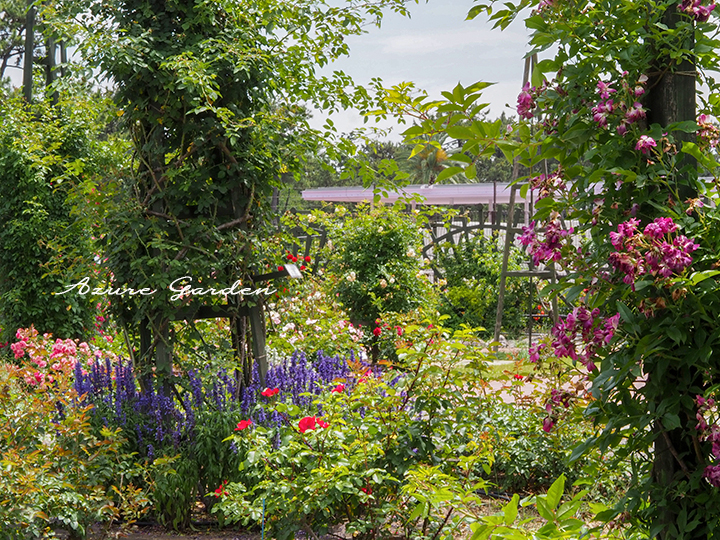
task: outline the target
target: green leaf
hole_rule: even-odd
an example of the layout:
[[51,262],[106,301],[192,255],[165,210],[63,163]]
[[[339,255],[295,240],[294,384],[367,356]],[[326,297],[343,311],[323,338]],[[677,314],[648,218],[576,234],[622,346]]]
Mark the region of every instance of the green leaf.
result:
[[663,417],[663,425],[666,430],[670,431],[677,428],[681,426],[679,415],[672,413],[666,413]]
[[514,494],[511,500],[503,509],[504,517],[504,521],[507,526],[513,524],[517,517],[518,513],[518,506],[519,498],[518,494]]
[[547,495],[546,501],[550,508],[554,510],[560,502],[562,495],[564,491],[564,487],[566,478],[562,473],[559,478],[554,482],[548,490]]
[[543,82],[545,79],[542,72],[538,70],[533,70],[531,80],[531,84],[536,87],[538,87],[542,86]]
[[643,280],[635,283],[635,288],[636,292],[641,290],[647,287],[653,283],[655,282],[652,280]]
[[589,449],[594,447],[596,443],[598,438],[594,437],[589,439],[573,448],[573,449],[568,459],[569,462],[572,463],[584,455]]
[[476,523],[471,524],[471,529],[475,528],[470,540],[487,540],[496,528],[491,525],[487,524],[480,525]]
[[631,324],[633,323],[635,318],[630,310],[623,302],[617,301],[616,305],[621,316],[624,321]]
[[685,335],[675,326],[669,326],[666,330],[669,337],[674,341],[679,344],[684,343],[685,339]]
[[425,513],[425,508],[427,503],[420,503],[416,505],[416,506],[413,510],[408,518],[408,521],[411,522],[417,519],[422,515]]
[[448,136],[454,139],[463,140],[470,140],[476,138],[476,134],[469,128],[465,126],[457,125],[447,127],[446,132]]
[[476,168],[474,164],[472,164],[465,168],[465,175],[468,179],[473,180],[477,177],[477,173]]
[[696,272],[690,275],[690,280],[692,285],[694,286],[703,281],[707,279],[715,276],[720,275],[720,270],[706,270],[704,271]]
[[548,521],[553,521],[555,516],[545,500],[539,497],[536,501],[536,508],[541,517]]
[[411,158],[425,150],[426,146],[425,144],[419,143],[413,149],[410,154],[409,158]]
[[542,16],[538,15],[533,16],[529,17],[525,20],[526,27],[529,29],[540,30],[547,28],[547,23]]
[[436,179],[436,182],[440,182],[446,179],[455,175],[463,172],[463,167],[452,166],[454,167],[448,167],[439,173]]
[[688,120],[672,123],[667,126],[667,132],[678,131],[689,133],[693,133],[698,130],[698,126],[695,120]]
[[682,142],[681,152],[688,154],[694,157],[704,166],[710,170],[714,169],[720,165],[713,157],[702,152],[700,148],[695,143],[689,142]]

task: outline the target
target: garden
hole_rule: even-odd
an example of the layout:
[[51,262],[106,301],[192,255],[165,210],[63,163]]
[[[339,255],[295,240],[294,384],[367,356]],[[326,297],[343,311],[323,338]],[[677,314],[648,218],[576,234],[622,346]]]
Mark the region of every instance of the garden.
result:
[[[502,30],[520,18],[531,32],[527,79],[517,98],[517,117],[489,120],[482,94],[490,83],[460,84],[434,99],[412,84],[359,86],[340,71],[328,76],[320,68],[348,52],[347,39],[392,12],[407,16],[412,6],[401,0],[364,2],[82,1],[4,6],[4,69],[14,56],[25,60],[23,88],[0,87],[0,416],[0,539],[200,536],[379,540],[712,539],[720,536],[720,364],[720,270],[719,157],[718,12],[704,0],[610,1],[527,0],[471,4],[467,19],[486,18]],[[507,167],[522,192],[535,200],[533,220],[510,246],[497,231],[435,246],[430,260],[423,255],[425,231],[438,212],[417,209],[414,199],[382,206],[380,196],[412,181],[407,161],[434,157],[433,182],[476,178],[480,169]],[[321,167],[331,176],[374,188],[375,201],[358,207],[330,205],[307,212],[278,212],[274,202],[292,180],[305,181]],[[357,107],[368,121],[392,118],[404,124],[402,153],[384,155],[370,131],[340,135],[330,120],[321,130],[308,123],[311,108],[331,112]],[[518,340],[509,347],[492,339],[501,288],[504,335]],[[556,279],[536,283],[519,276],[529,267],[551,270]],[[529,324],[533,343],[523,346]]]

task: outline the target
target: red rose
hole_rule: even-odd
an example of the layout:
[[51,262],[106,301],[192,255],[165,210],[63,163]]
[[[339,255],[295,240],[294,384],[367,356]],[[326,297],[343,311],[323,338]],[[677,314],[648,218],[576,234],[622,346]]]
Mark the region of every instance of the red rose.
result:
[[305,417],[300,420],[298,426],[300,432],[304,434],[307,431],[311,431],[315,429],[316,425],[316,419],[313,415],[312,417]]
[[228,494],[226,490],[224,489],[225,485],[229,482],[226,480],[221,483],[221,484],[214,492],[216,497],[218,497],[223,496]]
[[363,374],[363,376],[358,380],[358,384],[360,384],[368,381],[368,378],[372,377],[372,372],[370,368],[368,368]]
[[249,427],[253,423],[252,420],[243,420],[238,423],[236,429],[235,427],[235,431],[240,431],[245,429]]
[[265,397],[271,397],[278,394],[279,392],[279,388],[271,389],[267,388],[261,392],[261,395]]
[[373,331],[374,336],[380,336],[382,332],[382,330],[380,327],[376,327]]
[[305,417],[300,420],[298,426],[300,432],[304,434],[307,431],[312,431],[318,427],[322,428],[326,428],[330,425],[326,422],[313,416],[311,417]]
[[300,268],[301,272],[302,271],[306,269],[306,266],[305,265],[301,265]]
[[518,374],[514,374],[514,378],[517,380],[523,380],[524,377],[522,375]]
[[345,387],[345,385],[343,384],[339,384],[330,392],[333,393],[341,393],[344,391]]
[[309,255],[304,257],[304,261],[307,263],[310,263],[311,262],[311,258]]
[[297,260],[298,260],[296,256],[293,256],[291,260],[292,260],[293,263],[297,262]]
[[283,271],[284,269],[284,267],[282,266],[278,266],[278,271]]

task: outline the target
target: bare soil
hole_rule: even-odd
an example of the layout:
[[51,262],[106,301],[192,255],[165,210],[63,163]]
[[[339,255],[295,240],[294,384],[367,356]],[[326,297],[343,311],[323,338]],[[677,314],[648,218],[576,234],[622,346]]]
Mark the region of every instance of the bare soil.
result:
[[134,526],[127,530],[123,530],[116,528],[110,531],[108,537],[112,539],[139,540],[260,540],[261,536],[259,533],[254,533],[230,529],[225,529],[221,530],[209,528],[179,532],[167,531],[163,528],[159,526]]

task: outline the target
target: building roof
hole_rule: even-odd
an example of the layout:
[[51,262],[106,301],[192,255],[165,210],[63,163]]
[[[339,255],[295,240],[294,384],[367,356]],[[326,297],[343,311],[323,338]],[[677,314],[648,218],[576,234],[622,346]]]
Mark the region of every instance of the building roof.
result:
[[[410,185],[401,189],[400,193],[392,192],[381,193],[381,203],[392,203],[402,196],[412,196],[418,194],[425,198],[421,204],[436,205],[476,205],[509,204],[511,189],[509,183],[492,183],[423,185]],[[355,187],[330,187],[306,190],[302,191],[302,199],[310,201],[343,202],[359,203],[364,201],[369,202],[373,200],[373,190],[359,186]],[[520,204],[526,202],[518,190],[516,194],[516,203]]]

